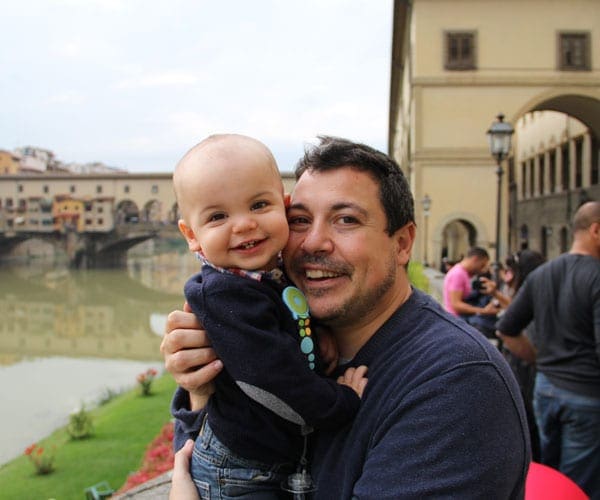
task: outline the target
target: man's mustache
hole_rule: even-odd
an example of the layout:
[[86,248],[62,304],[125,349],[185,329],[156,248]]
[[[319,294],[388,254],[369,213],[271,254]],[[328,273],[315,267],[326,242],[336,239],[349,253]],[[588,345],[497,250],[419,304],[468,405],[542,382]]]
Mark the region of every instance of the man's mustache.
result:
[[351,275],[354,271],[354,267],[347,263],[335,261],[325,256],[304,253],[306,254],[296,255],[292,260],[290,267],[296,271],[301,272],[303,267],[308,264],[317,266],[331,272],[339,274]]

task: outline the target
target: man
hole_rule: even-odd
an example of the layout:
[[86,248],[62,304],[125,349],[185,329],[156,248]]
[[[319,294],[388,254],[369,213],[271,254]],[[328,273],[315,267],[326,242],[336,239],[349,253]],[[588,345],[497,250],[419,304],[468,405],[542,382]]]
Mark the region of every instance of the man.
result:
[[[490,301],[483,308],[469,303],[464,300],[473,292],[471,281],[474,276],[482,274],[489,267],[489,255],[487,251],[480,247],[473,247],[468,252],[466,256],[449,270],[444,277],[443,292],[444,307],[447,311],[456,316],[461,316],[474,315],[478,314],[495,316],[499,310],[498,305]],[[498,299],[505,299],[496,289],[495,283],[491,280],[481,276],[482,290],[485,294],[492,295]]]
[[[411,287],[406,271],[415,236],[413,200],[407,181],[393,159],[371,148],[341,139],[324,137],[318,146],[308,150],[296,169],[297,181],[289,208],[290,238],[284,252],[285,267],[291,280],[306,294],[312,316],[331,332],[339,347],[339,364],[336,375],[349,366],[368,365],[369,378],[356,419],[345,426],[317,434],[312,453],[312,473],[316,483],[315,499],[452,497],[457,498],[522,498],[530,454],[525,414],[518,387],[507,365],[492,345],[462,322],[445,313],[429,296]],[[202,330],[187,313],[171,313],[162,347],[167,368],[191,395],[181,388],[173,403],[178,423],[176,447],[197,433],[202,412],[192,411],[202,406],[206,383],[218,370],[211,351],[206,349]],[[192,368],[210,362],[197,372]]]
[[[539,267],[529,275],[515,298],[497,325],[498,333],[507,348],[527,361],[536,361],[537,373],[534,394],[534,409],[539,430],[542,462],[559,470],[570,477],[593,498],[600,499],[600,214],[600,202],[587,202],[576,211],[573,221],[573,243],[569,252]],[[530,342],[521,332],[532,319],[536,325]]]

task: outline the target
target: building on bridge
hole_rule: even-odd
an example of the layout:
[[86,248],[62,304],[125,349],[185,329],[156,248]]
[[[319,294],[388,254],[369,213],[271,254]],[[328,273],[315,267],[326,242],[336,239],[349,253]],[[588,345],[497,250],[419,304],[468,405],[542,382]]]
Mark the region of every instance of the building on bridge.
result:
[[[0,175],[0,231],[41,231],[73,229],[79,232],[104,232],[113,231],[115,225],[133,223],[175,224],[177,211],[172,186],[171,174],[121,174],[83,175],[48,173],[42,175]],[[53,224],[48,224],[50,214],[53,220]]]
[[[172,184],[172,173],[120,174],[97,174],[79,175],[50,172],[39,175],[0,175],[0,254],[10,254],[21,242],[38,237],[54,242],[70,237],[65,250],[74,264],[84,258],[91,263],[99,253],[112,254],[111,262],[121,262],[128,248],[146,239],[155,238],[160,234],[178,237],[177,223],[178,211]],[[292,173],[282,173],[285,190],[290,191],[295,183]]]
[[0,150],[0,175],[13,175],[19,173],[20,169],[20,156],[13,152],[4,150]]

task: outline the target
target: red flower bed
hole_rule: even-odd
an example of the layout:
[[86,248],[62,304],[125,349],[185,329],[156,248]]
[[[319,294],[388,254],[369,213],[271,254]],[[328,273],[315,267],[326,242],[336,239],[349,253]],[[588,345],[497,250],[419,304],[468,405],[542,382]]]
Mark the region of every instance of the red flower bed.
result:
[[174,457],[172,444],[173,438],[173,422],[168,422],[162,429],[158,436],[149,445],[144,456],[141,468],[137,472],[130,474],[125,484],[116,494],[120,494],[132,488],[150,480],[168,471],[173,468]]

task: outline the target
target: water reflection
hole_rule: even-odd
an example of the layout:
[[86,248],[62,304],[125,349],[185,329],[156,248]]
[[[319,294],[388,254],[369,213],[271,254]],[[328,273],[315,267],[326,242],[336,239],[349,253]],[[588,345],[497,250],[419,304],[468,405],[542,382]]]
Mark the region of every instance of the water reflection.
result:
[[127,269],[79,270],[48,268],[43,265],[0,269],[0,365],[12,364],[26,358],[57,356],[144,360],[160,360],[159,346],[166,314],[182,304],[182,287],[185,279],[197,269],[197,263],[186,254],[171,254],[153,257],[131,259]]
[[198,262],[188,253],[179,253],[130,258],[126,270],[71,270],[38,261],[26,266],[0,268],[0,392],[3,406],[0,416],[0,464],[20,455],[26,446],[47,435],[57,427],[66,424],[69,413],[83,403],[94,403],[108,389],[119,390],[134,386],[136,375],[149,367],[162,368],[162,360],[159,350],[166,314],[183,304],[182,286],[187,278],[198,269]]

